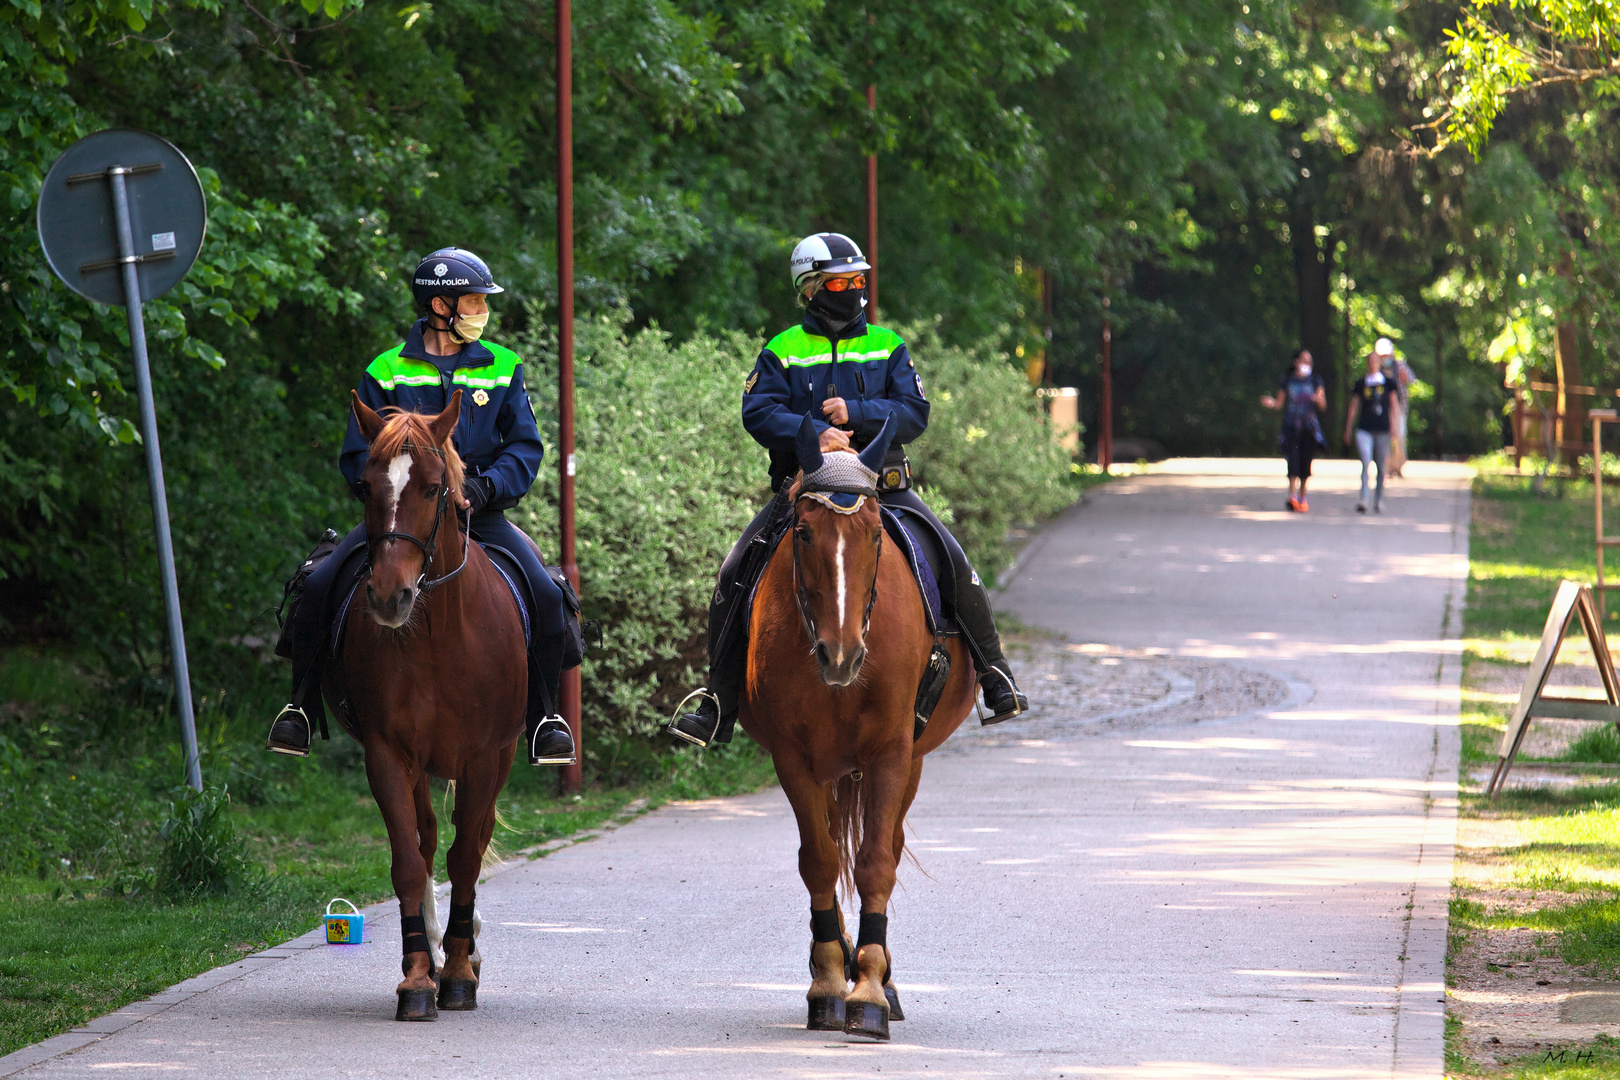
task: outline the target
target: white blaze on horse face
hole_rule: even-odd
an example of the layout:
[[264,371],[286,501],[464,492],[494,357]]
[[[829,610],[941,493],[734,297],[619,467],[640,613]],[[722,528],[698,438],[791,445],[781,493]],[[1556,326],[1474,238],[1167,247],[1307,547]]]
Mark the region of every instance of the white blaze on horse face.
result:
[[[845,562],[845,557],[846,538],[841,530],[838,536],[836,552],[837,583],[836,587],[838,604],[839,620],[838,625],[841,637],[846,619],[846,606],[847,592]],[[842,641],[840,636],[839,660],[842,661]]]
[[387,526],[385,531],[394,532],[399,502],[408,483],[413,462],[412,454],[402,453],[390,462],[387,473],[391,487]]

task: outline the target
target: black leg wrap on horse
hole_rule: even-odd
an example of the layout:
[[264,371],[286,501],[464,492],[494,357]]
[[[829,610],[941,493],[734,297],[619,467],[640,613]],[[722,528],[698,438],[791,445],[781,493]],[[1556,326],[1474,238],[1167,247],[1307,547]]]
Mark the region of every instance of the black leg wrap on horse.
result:
[[859,927],[859,934],[856,947],[857,951],[870,944],[886,947],[887,915],[883,913],[874,913],[862,912]]
[[463,905],[451,904],[449,918],[445,932],[445,937],[453,937],[469,939],[473,937],[475,904],[471,903]]
[[424,952],[432,954],[427,936],[425,916],[419,914],[415,916],[402,916],[401,923],[404,953]]
[[838,912],[835,908],[822,910],[811,909],[811,928],[814,941],[819,942],[843,941],[842,928],[839,921]]
[[[856,978],[855,953],[851,948],[841,926],[837,908],[821,910],[811,909],[811,926],[814,943],[838,943],[843,954],[845,977],[852,982]],[[815,974],[813,944],[811,971]]]

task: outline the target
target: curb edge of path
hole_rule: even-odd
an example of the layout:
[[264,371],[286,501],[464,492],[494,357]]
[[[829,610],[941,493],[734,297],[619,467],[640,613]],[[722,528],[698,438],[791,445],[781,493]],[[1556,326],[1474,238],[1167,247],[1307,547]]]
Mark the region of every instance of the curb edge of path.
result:
[[[0,1080],[18,1075],[37,1065],[80,1049],[164,1012],[199,995],[264,968],[326,944],[323,925],[264,950],[201,973],[150,996],[131,1003],[60,1034],[0,1057]],[[522,850],[506,860],[484,869],[479,876],[480,884],[561,849],[596,839],[645,815],[648,810],[647,799],[635,799],[599,825]],[[362,909],[369,929],[398,916],[397,900],[387,899]],[[437,884],[435,892],[448,895],[449,881]]]
[[[1402,958],[1391,1072],[1394,1080],[1437,1080],[1444,1075],[1446,967],[1452,875],[1458,808],[1460,755],[1461,647],[1443,650],[1437,667],[1434,735],[1423,836],[1410,899],[1406,940]],[[1468,571],[1471,482],[1466,481],[1457,488],[1452,519],[1452,573],[1439,638],[1442,643],[1461,642]]]

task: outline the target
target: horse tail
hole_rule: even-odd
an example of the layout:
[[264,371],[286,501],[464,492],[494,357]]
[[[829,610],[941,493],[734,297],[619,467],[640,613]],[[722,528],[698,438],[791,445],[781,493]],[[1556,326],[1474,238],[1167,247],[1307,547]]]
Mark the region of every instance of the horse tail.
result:
[[855,859],[862,843],[864,814],[864,792],[862,784],[851,774],[847,774],[834,783],[833,790],[833,815],[830,823],[839,858],[839,879],[845,898],[855,896],[854,871]]
[[[494,823],[490,841],[485,847],[481,857],[481,869],[486,870],[499,865],[506,860],[506,855],[499,845],[497,838],[501,831],[512,831],[512,826],[501,812],[498,804],[493,807]],[[455,800],[457,784],[456,780],[448,780],[441,814],[449,818]]]

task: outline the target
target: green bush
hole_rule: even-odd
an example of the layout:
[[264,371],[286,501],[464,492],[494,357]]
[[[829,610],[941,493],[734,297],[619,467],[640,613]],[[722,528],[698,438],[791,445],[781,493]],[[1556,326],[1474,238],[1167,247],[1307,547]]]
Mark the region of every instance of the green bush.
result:
[[160,881],[165,892],[178,899],[189,899],[226,892],[249,877],[251,867],[244,844],[230,816],[228,791],[224,788],[207,785],[200,792],[184,787],[171,804],[169,814],[160,831],[163,841]]
[[[593,734],[586,746],[594,767],[611,771],[610,762],[635,757],[620,741],[651,734],[682,696],[700,683],[706,660],[706,612],[716,570],[741,531],[769,495],[765,452],[744,432],[739,415],[741,388],[762,343],[741,334],[699,336],[678,345],[656,329],[629,334],[617,323],[602,321],[578,326],[576,379],[578,550],[585,616],[604,620],[606,645],[589,653],[584,670],[585,709]],[[1074,498],[1067,455],[1053,441],[1046,421],[1022,376],[989,345],[967,350],[941,346],[932,326],[912,333],[917,361],[933,408],[929,432],[915,444],[913,461],[931,504],[950,509],[957,534],[987,581],[1008,564],[1004,538],[1010,525],[1051,515]],[[557,552],[557,470],[550,460],[532,494],[514,516],[553,560]],[[516,346],[529,360],[530,388],[548,447],[555,447],[555,373],[535,361],[555,355],[552,340],[539,334]]]
[[910,449],[914,473],[930,506],[939,513],[941,495],[951,514],[950,528],[982,577],[991,585],[1012,562],[1005,540],[1009,527],[1047,518],[1072,503],[1077,493],[1068,452],[1057,443],[1046,415],[1023,375],[988,340],[970,348],[944,345],[935,323],[903,328],[931,404],[929,429]]

